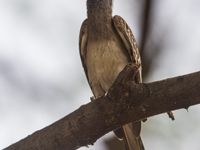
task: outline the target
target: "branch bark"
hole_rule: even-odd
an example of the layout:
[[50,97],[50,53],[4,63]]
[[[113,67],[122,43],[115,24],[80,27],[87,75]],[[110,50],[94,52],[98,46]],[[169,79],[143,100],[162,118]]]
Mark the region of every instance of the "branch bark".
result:
[[3,150],[73,150],[82,146],[86,146],[94,143],[100,137],[126,123],[133,121],[141,120],[145,118],[173,110],[184,108],[200,103],[200,72],[198,72],[186,75],[146,84],[136,84],[131,80],[133,72],[133,66],[127,66],[121,73],[109,91],[107,95],[80,107],[80,108],[60,120],[45,128],[6,148]]

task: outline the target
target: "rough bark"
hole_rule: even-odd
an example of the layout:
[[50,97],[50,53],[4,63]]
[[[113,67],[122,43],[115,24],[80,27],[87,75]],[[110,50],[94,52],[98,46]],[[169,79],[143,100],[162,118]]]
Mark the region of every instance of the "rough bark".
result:
[[146,84],[135,84],[131,79],[133,68],[133,66],[127,66],[119,76],[107,95],[80,107],[80,108],[68,115],[62,119],[43,129],[34,133],[26,138],[4,149],[7,150],[73,150],[82,146],[86,146],[94,143],[98,138],[122,125],[132,121],[136,121],[172,110],[183,108],[187,108],[192,105],[199,104],[200,102],[200,72],[198,72],[186,75]]

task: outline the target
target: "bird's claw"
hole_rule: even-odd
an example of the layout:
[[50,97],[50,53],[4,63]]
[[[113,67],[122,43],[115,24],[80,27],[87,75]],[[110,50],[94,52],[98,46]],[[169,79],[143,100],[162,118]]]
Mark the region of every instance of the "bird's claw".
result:
[[91,97],[90,98],[90,99],[92,103],[95,99],[95,97],[93,96]]

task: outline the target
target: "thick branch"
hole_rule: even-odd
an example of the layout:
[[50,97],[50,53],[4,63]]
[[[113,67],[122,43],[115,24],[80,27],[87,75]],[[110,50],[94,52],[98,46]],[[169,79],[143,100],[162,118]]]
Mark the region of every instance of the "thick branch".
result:
[[122,125],[132,121],[136,121],[158,114],[177,109],[184,108],[200,103],[200,72],[155,82],[146,84],[136,84],[130,80],[133,70],[132,66],[127,66],[119,76],[117,80],[106,96],[98,99],[81,107],[72,113],[62,119],[47,127],[8,147],[4,150],[73,150],[85,145],[93,144],[98,138]]

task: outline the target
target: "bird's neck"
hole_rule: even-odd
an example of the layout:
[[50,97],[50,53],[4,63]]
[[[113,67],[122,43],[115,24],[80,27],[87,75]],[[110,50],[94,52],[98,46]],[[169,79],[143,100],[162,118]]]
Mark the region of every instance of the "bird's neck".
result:
[[112,29],[112,0],[87,0],[87,7],[88,23],[89,35],[91,36],[95,36],[92,38],[108,38]]

